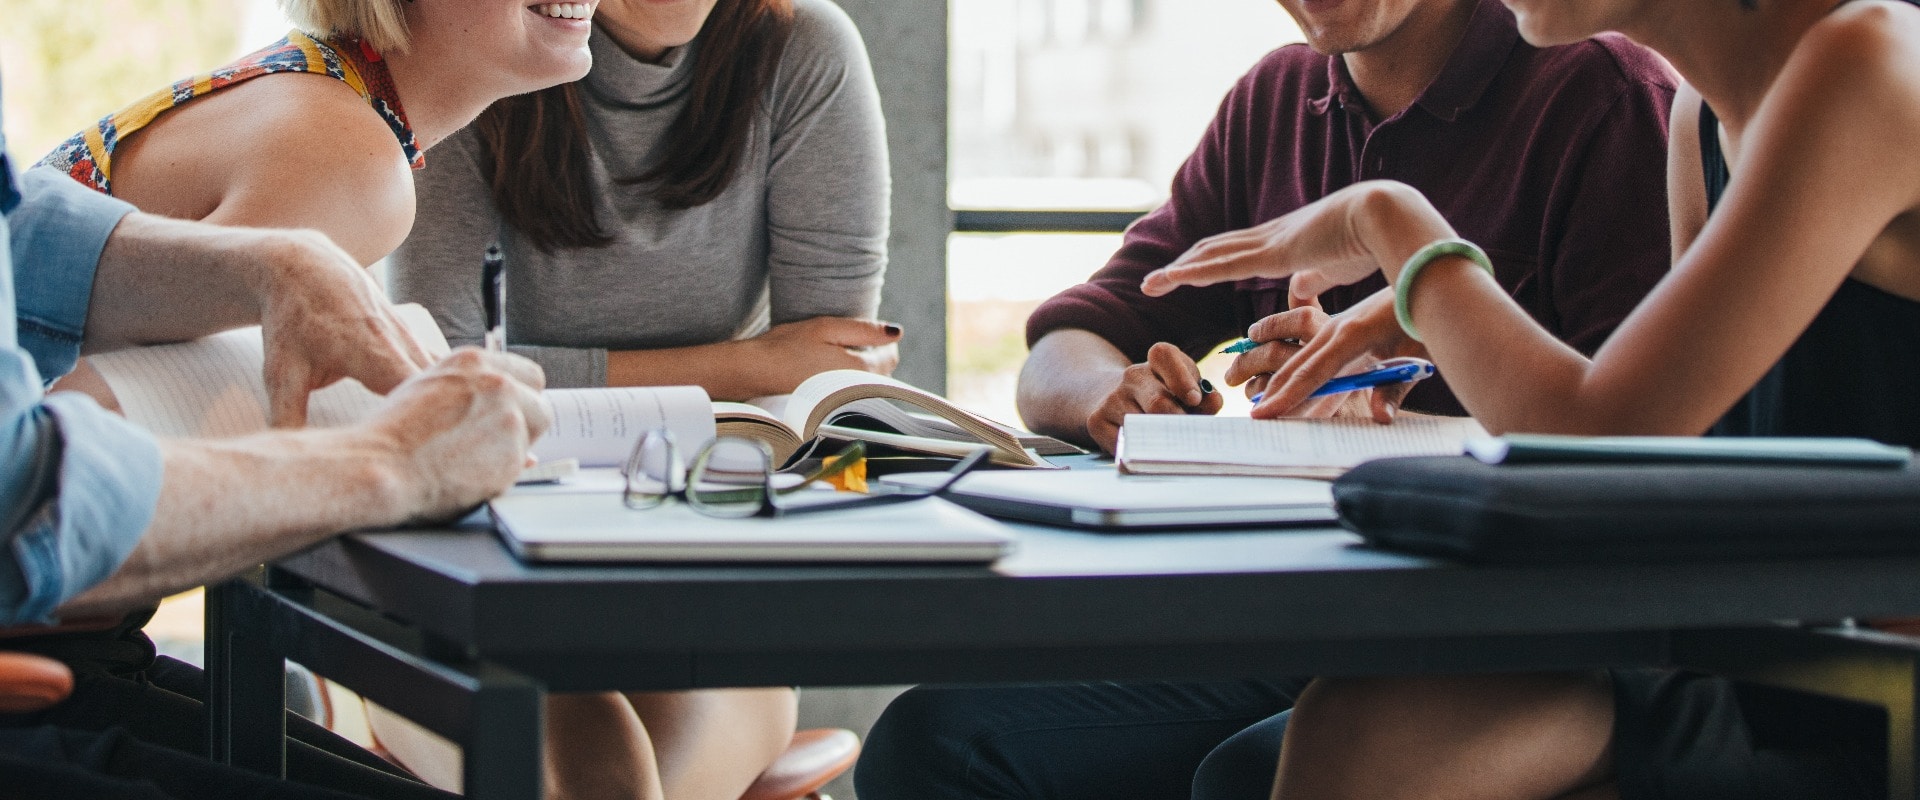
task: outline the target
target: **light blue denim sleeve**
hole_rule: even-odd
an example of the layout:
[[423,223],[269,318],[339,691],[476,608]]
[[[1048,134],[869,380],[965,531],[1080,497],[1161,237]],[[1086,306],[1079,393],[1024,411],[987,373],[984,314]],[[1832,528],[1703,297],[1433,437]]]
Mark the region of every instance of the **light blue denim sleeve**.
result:
[[95,270],[108,237],[133,206],[83,186],[55,169],[39,166],[20,175],[21,205],[7,216],[14,269],[13,282],[17,298],[16,317],[19,345],[32,354],[43,378],[50,381],[69,372],[78,358]]
[[56,182],[34,177],[15,185],[13,172],[0,154],[0,240],[9,244],[0,250],[0,626],[50,621],[57,606],[108,577],[125,560],[151,521],[160,490],[162,470],[159,449],[152,437],[79,395],[46,396],[35,356],[44,351],[48,363],[70,365],[78,353],[95,267],[107,235],[125,212],[123,205],[72,194],[61,182],[88,191],[55,172]]

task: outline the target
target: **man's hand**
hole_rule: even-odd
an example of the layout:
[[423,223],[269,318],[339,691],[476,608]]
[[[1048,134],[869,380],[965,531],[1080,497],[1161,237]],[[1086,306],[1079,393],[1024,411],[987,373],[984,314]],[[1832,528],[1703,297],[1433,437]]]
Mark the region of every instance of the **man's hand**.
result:
[[1119,382],[1087,419],[1085,428],[1095,444],[1105,452],[1112,453],[1116,447],[1119,429],[1127,414],[1217,414],[1224,405],[1223,398],[1202,379],[1196,363],[1176,346],[1161,341],[1150,349],[1147,362],[1130,366],[1125,369]]
[[354,378],[376,393],[387,393],[432,362],[432,357],[411,335],[371,276],[328,238],[312,231],[275,231],[258,253],[263,262],[258,285],[270,418],[275,427],[302,427],[306,423],[308,394],[344,378]]
[[[1238,357],[1225,375],[1230,385],[1246,381],[1248,394],[1266,394],[1250,413],[1257,418],[1288,416],[1327,416],[1367,413],[1380,423],[1389,423],[1412,383],[1319,398],[1306,397],[1332,377],[1362,370],[1381,360],[1403,356],[1424,356],[1424,349],[1404,335],[1394,316],[1391,290],[1381,290],[1339,315],[1328,317],[1316,302],[1306,301],[1289,311],[1269,316],[1249,328],[1248,338],[1265,344]],[[1363,402],[1366,412],[1357,410]]]
[[1145,276],[1141,289],[1149,297],[1161,297],[1181,286],[1204,286],[1256,277],[1290,279],[1290,291],[1297,297],[1315,297],[1336,286],[1349,285],[1382,271],[1392,284],[1405,260],[1425,244],[1458,235],[1417,189],[1392,181],[1376,180],[1354,184],[1294,211],[1251,228],[1219,234],[1201,241],[1168,265]]
[[551,426],[551,413],[539,394],[545,380],[539,365],[518,356],[464,348],[393,390],[388,405],[367,425],[395,458],[395,475],[402,489],[400,515],[411,521],[433,521],[461,513],[509,488],[527,464],[529,446]]
[[739,363],[761,373],[761,378],[768,382],[766,394],[789,393],[802,382],[818,373],[840,369],[855,369],[883,375],[890,375],[898,363],[898,343],[902,335],[901,327],[892,323],[840,317],[817,317],[775,326],[759,336],[736,343],[752,352]]

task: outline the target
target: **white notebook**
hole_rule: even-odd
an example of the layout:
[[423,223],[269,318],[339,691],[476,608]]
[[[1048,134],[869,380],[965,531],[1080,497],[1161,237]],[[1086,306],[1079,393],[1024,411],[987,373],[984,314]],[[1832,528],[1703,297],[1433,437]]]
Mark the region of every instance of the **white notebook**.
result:
[[489,503],[498,531],[509,548],[523,560],[539,562],[951,562],[984,563],[996,560],[1013,549],[1012,533],[1000,523],[935,497],[910,502],[775,518],[722,519],[705,516],[678,502],[648,510],[630,510],[623,505],[619,494],[515,490]]
[[1385,457],[1462,454],[1466,440],[1488,435],[1473,419],[1404,414],[1387,426],[1364,418],[1254,420],[1250,418],[1191,415],[1128,415],[1121,429],[1116,459],[1122,471],[1134,474],[1187,474],[1307,477],[1330,479],[1365,461]]

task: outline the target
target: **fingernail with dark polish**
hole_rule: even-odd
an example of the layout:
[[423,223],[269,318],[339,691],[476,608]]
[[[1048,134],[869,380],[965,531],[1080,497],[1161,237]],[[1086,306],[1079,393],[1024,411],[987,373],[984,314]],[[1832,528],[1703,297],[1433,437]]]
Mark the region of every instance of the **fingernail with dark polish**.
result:
[[1198,384],[1203,395],[1212,395],[1215,391],[1214,386],[1206,379],[1202,379]]
[[897,336],[901,334],[902,330],[900,326],[893,324],[887,324],[884,329],[887,334],[891,336]]

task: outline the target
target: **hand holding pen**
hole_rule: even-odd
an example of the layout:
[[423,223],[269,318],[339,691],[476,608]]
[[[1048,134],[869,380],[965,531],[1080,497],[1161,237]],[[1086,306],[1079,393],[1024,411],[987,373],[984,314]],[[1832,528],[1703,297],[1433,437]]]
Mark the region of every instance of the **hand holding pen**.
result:
[[[1356,364],[1378,363],[1404,356],[1425,356],[1424,348],[1406,338],[1393,317],[1392,294],[1383,290],[1337,315],[1327,316],[1316,303],[1304,303],[1288,311],[1265,318],[1249,328],[1247,341],[1251,343],[1230,367],[1226,377],[1232,382],[1246,381],[1249,396],[1259,395],[1251,415],[1260,418],[1332,412],[1333,407],[1345,404],[1340,397],[1315,393]],[[1364,398],[1375,421],[1389,423],[1412,383],[1384,384]],[[1324,403],[1302,406],[1315,396],[1329,398]]]
[[1128,366],[1121,372],[1120,379],[1100,402],[1086,422],[1089,438],[1106,452],[1113,452],[1119,429],[1127,414],[1217,414],[1225,402],[1209,381],[1202,378],[1193,360],[1173,344],[1162,342],[1151,347],[1145,362]]

